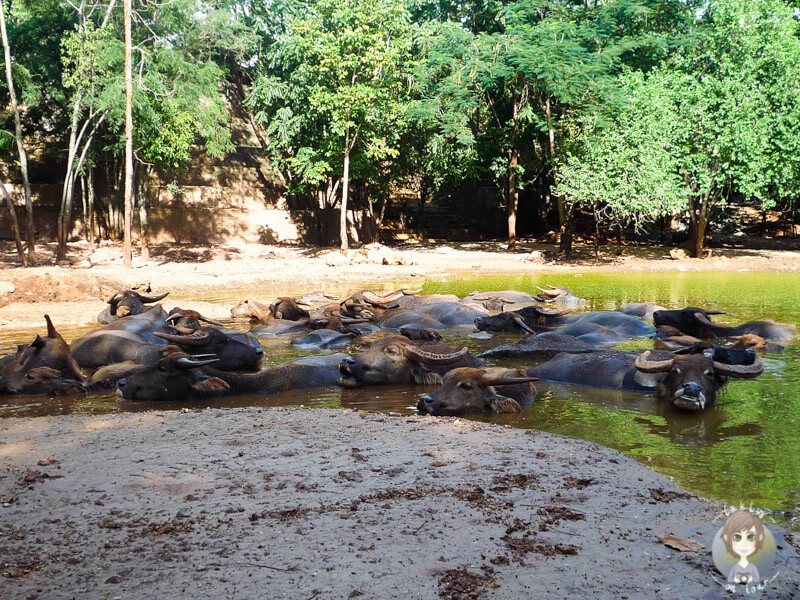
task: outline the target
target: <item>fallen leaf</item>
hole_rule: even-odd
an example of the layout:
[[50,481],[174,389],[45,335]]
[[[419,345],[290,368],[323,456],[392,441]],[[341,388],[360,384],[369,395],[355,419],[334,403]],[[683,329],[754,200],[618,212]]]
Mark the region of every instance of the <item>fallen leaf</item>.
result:
[[686,538],[681,538],[671,535],[656,535],[657,539],[665,545],[683,552],[698,552],[706,547],[703,544]]

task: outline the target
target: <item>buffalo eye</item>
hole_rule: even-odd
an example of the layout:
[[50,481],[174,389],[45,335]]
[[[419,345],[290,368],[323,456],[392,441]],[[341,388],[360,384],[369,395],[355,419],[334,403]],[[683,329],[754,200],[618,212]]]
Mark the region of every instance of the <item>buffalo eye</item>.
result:
[[166,373],[168,370],[166,366],[164,365],[159,365],[157,368],[158,371],[162,373]]
[[676,367],[673,367],[671,372],[676,375],[682,374],[680,368]]
[[712,370],[707,370],[703,372],[704,376],[708,378],[712,378],[714,374]]
[[31,374],[29,373],[25,375],[25,379],[31,381],[35,379],[35,377]]
[[384,351],[386,354],[396,356],[398,353],[397,349],[393,347],[389,347],[384,350]]
[[457,388],[458,387],[465,390],[471,390],[473,387],[472,383],[467,381],[462,381],[457,384]]

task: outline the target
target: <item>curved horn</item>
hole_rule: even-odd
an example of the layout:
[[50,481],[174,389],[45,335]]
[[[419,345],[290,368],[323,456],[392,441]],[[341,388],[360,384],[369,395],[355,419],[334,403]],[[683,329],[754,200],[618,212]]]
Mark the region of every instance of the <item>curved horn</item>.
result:
[[494,375],[485,372],[481,377],[481,381],[484,385],[493,386],[500,386],[511,385],[534,382],[535,381],[539,381],[539,377],[529,376],[504,376]]
[[223,327],[225,326],[220,322],[210,319],[202,315],[199,315],[198,318],[200,321],[208,323],[216,326]]
[[158,332],[154,332],[154,335],[171,343],[174,343],[183,346],[201,346],[206,344],[209,339],[211,334],[207,331],[197,331],[189,335],[175,335]]
[[536,286],[537,289],[544,294],[552,298],[559,296],[563,292],[557,288],[548,285],[549,289],[544,289],[540,287]]
[[534,334],[535,332],[531,327],[527,325],[520,315],[512,312],[508,313],[511,317],[517,324],[522,330],[528,333]]
[[696,312],[692,314],[696,320],[707,327],[712,328],[724,328],[725,326],[713,322],[704,314],[700,312]]
[[468,354],[468,347],[463,347],[454,353],[443,354],[427,352],[416,346],[405,346],[403,349],[405,356],[418,362],[430,365],[448,365],[456,362]]
[[170,325],[170,328],[177,332],[178,334],[185,335],[191,335],[195,330],[185,327],[174,325]]
[[173,358],[173,363],[180,368],[187,369],[200,367],[212,364],[219,361],[218,357],[200,359],[184,356]]
[[146,296],[135,292],[139,298],[142,303],[151,303],[159,301],[165,298],[170,293],[168,292],[155,296]]
[[119,303],[124,297],[123,293],[117,292],[105,303],[113,305]]
[[750,365],[731,365],[714,361],[713,363],[716,374],[732,378],[741,378],[745,379],[754,378],[761,374],[764,369],[763,361],[757,355],[755,361]]
[[60,337],[55,328],[49,316],[50,315],[45,314],[44,316],[47,326],[47,338],[56,338]]
[[377,294],[371,291],[364,291],[362,296],[367,303],[374,305],[384,305],[395,301],[404,296],[403,291],[397,291],[382,295]]
[[660,373],[667,372],[672,368],[675,358],[659,361],[649,361],[650,351],[645,351],[635,359],[635,365],[638,370],[647,373]]

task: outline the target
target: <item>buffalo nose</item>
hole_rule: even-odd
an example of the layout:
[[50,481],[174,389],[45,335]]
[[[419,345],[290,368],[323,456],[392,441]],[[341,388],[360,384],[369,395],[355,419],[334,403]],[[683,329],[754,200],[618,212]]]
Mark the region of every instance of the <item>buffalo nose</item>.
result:
[[356,360],[353,356],[348,356],[343,360],[347,365],[352,366],[356,364]]
[[699,384],[692,382],[684,384],[684,394],[691,396],[699,396],[703,390]]
[[427,395],[424,395],[420,397],[420,401],[426,404],[427,405],[433,404],[434,400],[431,396]]
[[121,389],[125,387],[126,383],[126,380],[127,379],[123,378],[118,381],[117,386]]
[[263,356],[263,351],[261,348],[257,348],[255,351],[256,355],[260,357],[261,356]]

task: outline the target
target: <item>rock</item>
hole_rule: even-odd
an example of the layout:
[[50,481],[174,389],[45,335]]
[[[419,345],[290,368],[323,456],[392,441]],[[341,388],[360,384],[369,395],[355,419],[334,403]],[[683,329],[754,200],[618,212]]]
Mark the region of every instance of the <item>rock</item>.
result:
[[671,259],[676,260],[683,260],[688,258],[688,256],[684,250],[680,248],[672,248],[669,253]]
[[0,294],[9,294],[14,293],[16,289],[14,284],[9,281],[0,281]]
[[538,250],[535,250],[524,256],[524,260],[526,261],[540,263],[544,262],[544,253]]

